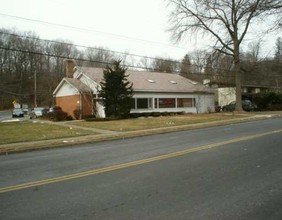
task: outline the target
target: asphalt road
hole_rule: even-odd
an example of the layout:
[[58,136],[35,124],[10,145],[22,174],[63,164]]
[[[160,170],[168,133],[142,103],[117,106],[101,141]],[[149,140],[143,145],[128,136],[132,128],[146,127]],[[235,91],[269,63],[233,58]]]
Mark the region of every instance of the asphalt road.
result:
[[204,129],[171,133],[167,134],[84,145],[73,147],[0,156],[0,219],[108,219],[210,219],[253,219],[258,220],[273,219],[282,220],[282,118],[272,119]]
[[11,121],[17,121],[28,120],[29,118],[29,116],[28,115],[24,115],[24,117],[20,117],[14,118],[12,116],[12,110],[7,110],[5,111],[0,111],[0,122]]

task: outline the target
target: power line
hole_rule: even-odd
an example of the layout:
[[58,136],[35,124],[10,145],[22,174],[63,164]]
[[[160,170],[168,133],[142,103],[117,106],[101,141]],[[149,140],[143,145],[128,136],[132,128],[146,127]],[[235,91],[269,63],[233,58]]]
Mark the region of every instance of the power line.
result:
[[[94,63],[97,63],[107,65],[112,65],[113,63],[102,61],[98,61],[90,60],[79,58],[74,57],[57,55],[45,53],[32,51],[22,50],[21,49],[9,48],[1,47],[0,45],[0,49],[17,52],[27,53],[37,55],[47,56],[59,58],[66,59],[72,59],[78,61]],[[145,67],[138,66],[125,64],[123,65],[126,67],[138,69],[143,69],[152,71],[156,71],[156,69]],[[211,73],[209,74],[206,73],[202,75],[216,77],[229,78],[234,78],[234,76],[233,75],[229,75],[213,74]],[[192,75],[197,76],[195,75],[200,75],[202,74],[196,73],[190,73],[190,77]],[[229,72],[231,72],[230,69]]]
[[[81,48],[107,52],[115,54],[118,54],[126,56],[130,56],[147,59],[158,61],[167,61],[171,63],[173,63],[177,65],[186,65],[178,61],[165,59],[149,57],[135,54],[125,53],[106,49],[94,47],[88,47],[80,45],[52,40],[41,39],[36,37],[27,36],[0,31],[0,34],[3,34],[15,37],[30,39],[48,42],[53,43],[58,43],[63,44],[69,46],[73,46]],[[57,55],[53,54],[34,51],[18,49],[14,48],[6,47],[2,47],[1,45],[0,49],[11,51],[26,53],[40,55],[44,56],[48,56],[66,59],[73,59],[79,61],[96,63],[108,65],[114,64],[109,62],[96,60],[92,60],[86,59],[67,56]],[[125,64],[123,65],[130,68],[135,68],[140,69],[157,71],[157,69],[148,67]],[[202,69],[205,68],[205,65],[187,64],[186,66],[190,67],[194,67]],[[212,67],[213,70],[232,72],[232,70],[215,67]],[[210,75],[212,76],[216,76],[218,75],[222,77],[223,75],[219,74],[212,73],[210,74],[205,73],[206,76]],[[230,77],[228,76],[224,75],[225,77]],[[201,74],[199,73],[194,73],[197,74]]]
[[[181,63],[180,62],[175,60],[158,58],[154,57],[145,56],[134,54],[122,52],[111,50],[106,49],[102,48],[92,47],[88,47],[86,46],[69,43],[53,40],[42,39],[40,38],[35,37],[27,36],[0,31],[0,34],[10,35],[11,36],[23,38],[36,40],[48,42],[53,43],[58,43],[63,44],[69,46],[73,46],[86,49],[101,51],[107,52],[115,54],[119,54],[123,56],[131,56],[139,58],[148,59],[158,61],[164,62],[162,61],[168,61],[177,65]],[[144,67],[129,65],[125,65],[125,66],[133,68],[143,69],[148,70],[152,70],[153,68]],[[99,63],[106,64],[110,64],[112,63],[98,61],[88,60],[82,60],[80,59],[82,61],[94,62]],[[78,60],[78,58],[72,58],[77,60]],[[47,54],[41,54],[44,55],[49,55]],[[55,55],[53,56],[58,56],[56,55]]]
[[27,94],[17,93],[11,92],[5,89],[4,91],[4,89],[0,89],[1,93],[5,93],[10,95],[19,96],[29,96],[33,94]]
[[[59,43],[64,44],[69,46],[73,46],[81,48],[97,50],[113,53],[119,54],[127,56],[127,55],[142,58],[144,58],[156,60],[160,60],[164,61],[168,59],[161,59],[159,58],[146,56],[129,53],[121,52],[107,49],[95,47],[92,47],[81,45],[70,43],[63,42],[54,40],[41,39],[41,38],[34,37],[21,35],[17,34],[9,33],[1,31],[0,30],[0,34],[4,34],[17,37],[29,39],[44,41],[52,43]],[[173,62],[177,62],[179,61],[175,61]],[[172,61],[171,59],[170,61]]]
[[[1,49],[9,51],[19,52],[32,54],[37,55],[47,56],[59,58],[66,59],[71,59],[84,62],[88,62],[97,63],[101,64],[112,65],[113,63],[103,61],[91,60],[90,60],[79,58],[67,56],[57,55],[46,53],[39,52],[33,51],[24,50],[12,48],[9,48],[0,46],[0,50]],[[139,66],[124,64],[124,66],[131,68],[143,69],[147,69],[148,70],[153,68],[148,68]]]
[[[125,56],[130,56],[147,59],[164,62],[168,61],[169,62],[178,65],[186,65],[179,61],[167,59],[157,58],[145,56],[134,54],[115,51],[102,48],[92,47],[86,47],[86,46],[69,43],[52,40],[41,39],[36,37],[27,36],[0,31],[0,34],[10,35],[10,36],[36,40],[48,42],[53,43],[58,43],[63,44],[69,46],[73,46],[86,49],[92,49],[94,50],[107,52],[115,54],[119,54]],[[32,53],[30,54],[46,55],[54,57],[69,59],[74,59],[74,60],[90,62],[104,64],[109,65],[107,64],[112,64],[112,63],[100,61],[90,60],[78,58],[64,57],[56,55],[51,55],[47,53],[36,52],[32,51],[26,51],[18,49],[12,48],[3,48],[1,49],[9,50],[9,49],[14,51],[21,52]],[[149,70],[154,70],[156,71],[158,69],[140,66],[137,66],[125,64],[124,66],[132,68],[142,69]],[[205,65],[187,64],[187,66],[200,68],[204,68]],[[231,70],[227,69],[215,68],[218,70],[230,71]]]
[[[47,56],[59,58],[66,59],[71,59],[84,62],[97,63],[99,64],[112,65],[113,63],[103,61],[91,60],[74,57],[58,55],[51,54],[47,53],[25,50],[13,48],[4,47],[0,46],[0,50],[1,49],[8,51],[11,51],[25,53],[37,55]],[[125,67],[131,68],[148,70],[153,71],[157,71],[157,69],[153,68],[140,66],[124,64]],[[208,75],[215,76],[220,74],[205,74]],[[171,61],[179,64],[181,64],[180,63],[176,61]],[[228,77],[230,76],[226,76],[224,77]]]
[[[47,53],[39,52],[34,51],[24,50],[13,48],[4,47],[0,46],[0,49],[8,51],[11,51],[25,53],[37,55],[54,57],[57,58],[68,59],[72,59],[78,61],[94,63],[102,64],[107,65],[112,65],[113,63],[103,61],[91,60],[74,57],[58,55],[51,54]],[[127,67],[131,68],[157,71],[156,69],[145,67],[133,65],[124,64],[125,67]],[[209,76],[218,76],[226,78],[227,77],[235,77],[232,75],[211,74],[213,73],[208,74],[206,73],[202,75]],[[196,73],[192,73],[192,75],[200,75],[202,74]],[[228,72],[233,72],[230,70],[228,70]],[[221,70],[223,69],[219,69],[217,70]]]
[[[91,49],[99,51],[110,52],[108,53],[118,54],[126,56],[130,56],[147,59],[159,61],[168,61],[175,64],[181,64],[181,62],[175,60],[159,58],[153,57],[145,56],[134,54],[122,52],[111,50],[106,49],[102,48],[93,47],[89,47],[82,45],[75,44],[52,40],[43,39],[35,37],[27,36],[0,31],[0,34],[10,35],[11,36],[23,38],[36,40],[48,42],[53,43],[58,43],[63,44],[69,46],[73,46],[86,49]],[[150,70],[154,69],[152,68],[143,67],[137,66],[129,65],[125,65],[125,66],[135,68]],[[97,61],[81,59],[80,60],[80,61],[84,61],[100,63],[105,64],[112,64],[112,63]],[[201,67],[203,66],[193,64],[193,66]],[[77,58],[72,58],[78,60],[80,59]],[[44,55],[49,55],[47,54],[41,54]],[[53,55],[56,56],[58,55]]]
[[0,16],[10,17],[13,18],[30,22],[34,22],[48,25],[62,27],[68,29],[78,30],[79,31],[90,32],[107,35],[116,38],[124,39],[128,40],[132,40],[142,42],[160,45],[168,47],[170,47],[178,49],[184,49],[186,50],[187,48],[176,46],[168,44],[161,43],[153,41],[146,40],[138,38],[129,37],[124,35],[120,35],[111,33],[104,32],[91,29],[85,28],[76,27],[68,25],[55,23],[51,22],[48,22],[40,20],[33,19],[17,16],[1,13],[0,12]]

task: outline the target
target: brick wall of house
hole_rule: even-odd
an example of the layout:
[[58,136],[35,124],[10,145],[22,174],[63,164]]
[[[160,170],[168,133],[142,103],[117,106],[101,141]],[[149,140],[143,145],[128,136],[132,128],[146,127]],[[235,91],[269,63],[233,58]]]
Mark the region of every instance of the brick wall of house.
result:
[[[80,95],[74,95],[72,96],[56,97],[56,106],[60,106],[64,112],[71,116],[75,119],[74,112],[74,110],[79,109],[80,109]],[[82,95],[81,98],[81,107],[82,113],[81,111],[82,116],[92,115],[92,107],[91,96],[87,95]]]
[[64,112],[71,116],[75,119],[74,114],[74,110],[78,108],[79,108],[80,95],[74,95],[72,96],[56,97],[55,103],[56,101],[56,106],[60,106]]
[[81,98],[82,100],[82,116],[88,116],[93,114],[92,111],[92,106],[93,104],[91,100],[92,100],[92,99],[91,95],[85,94],[84,95],[83,94]]

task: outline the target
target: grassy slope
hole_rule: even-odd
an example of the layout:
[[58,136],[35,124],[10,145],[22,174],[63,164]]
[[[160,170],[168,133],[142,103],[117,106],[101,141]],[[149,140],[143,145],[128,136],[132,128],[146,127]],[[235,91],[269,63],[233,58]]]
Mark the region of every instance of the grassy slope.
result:
[[94,132],[77,129],[74,129],[70,127],[64,127],[57,125],[49,124],[41,122],[35,123],[31,121],[19,121],[17,122],[9,122],[4,123],[4,122],[0,123],[0,144],[4,144],[21,142],[32,141],[43,140],[68,137],[79,136],[90,134]]
[[131,131],[144,130],[152,128],[158,128],[171,127],[181,125],[185,125],[224,120],[236,118],[243,116],[215,114],[211,114],[191,115],[187,114],[188,115],[147,118],[143,118],[108,121],[94,121],[90,122],[82,121],[74,121],[68,122],[68,127],[57,124],[44,123],[44,121],[24,121],[0,123],[0,145],[3,144],[24,142],[33,141],[61,138],[82,136],[92,134],[92,135],[97,134],[96,132],[71,127],[72,125],[116,131],[122,132],[125,131]]

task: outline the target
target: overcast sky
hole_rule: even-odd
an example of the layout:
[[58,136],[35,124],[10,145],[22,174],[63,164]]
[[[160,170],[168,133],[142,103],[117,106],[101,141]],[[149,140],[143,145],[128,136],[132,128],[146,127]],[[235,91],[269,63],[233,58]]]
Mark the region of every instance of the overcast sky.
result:
[[[183,58],[186,53],[196,49],[204,49],[208,46],[199,38],[179,44],[174,44],[170,39],[170,33],[165,30],[168,28],[168,10],[164,0],[43,0],[0,0],[0,28],[14,28],[20,31],[33,31],[39,35],[41,39],[62,39],[69,40],[75,44],[96,47],[103,47],[112,50],[153,57],[157,56],[178,59]],[[273,50],[276,38],[268,39],[267,46],[268,51]],[[33,20],[43,21],[45,22],[37,22]]]

